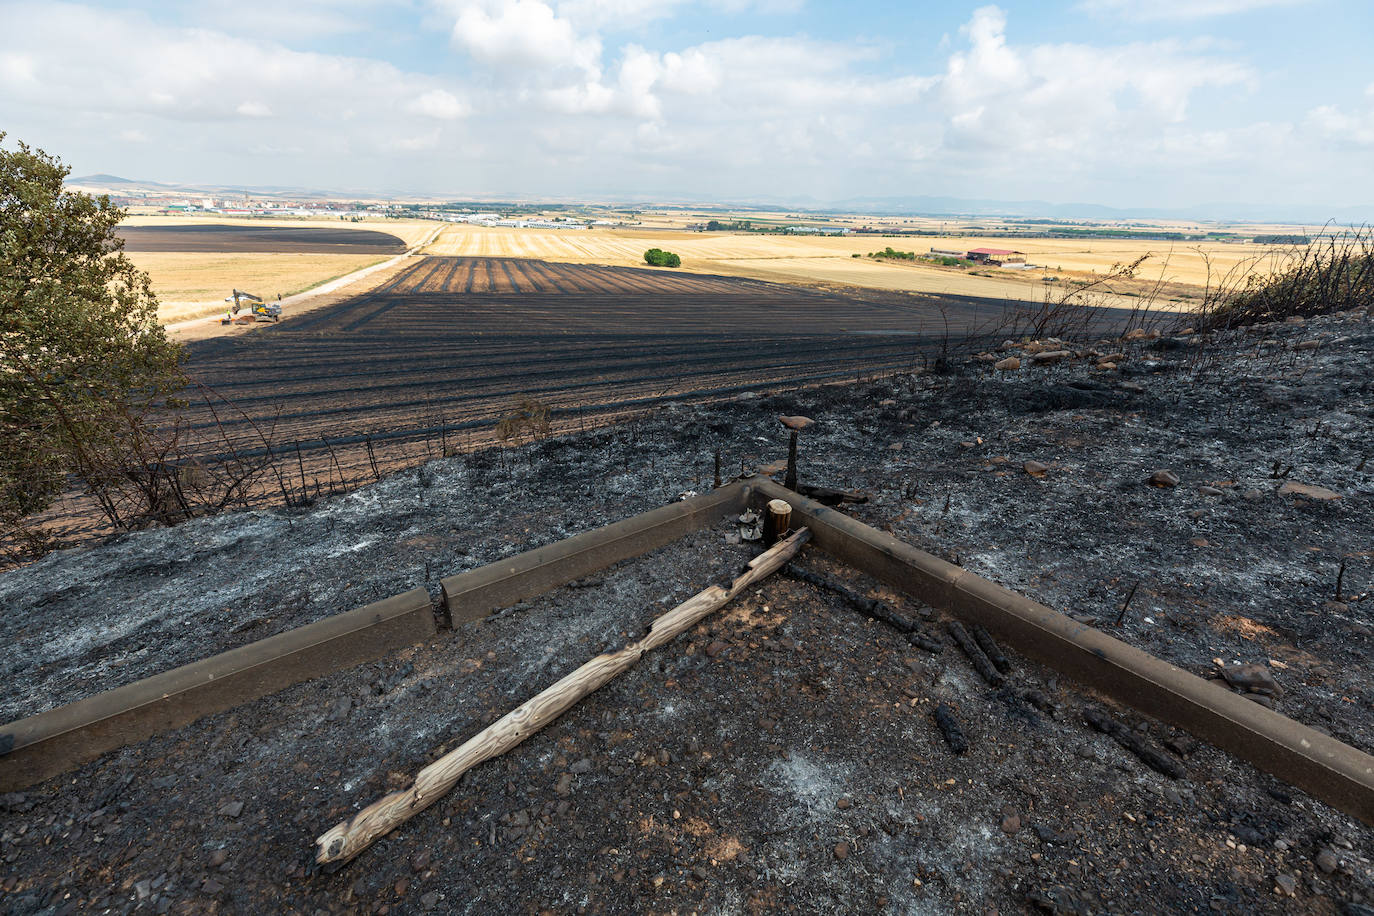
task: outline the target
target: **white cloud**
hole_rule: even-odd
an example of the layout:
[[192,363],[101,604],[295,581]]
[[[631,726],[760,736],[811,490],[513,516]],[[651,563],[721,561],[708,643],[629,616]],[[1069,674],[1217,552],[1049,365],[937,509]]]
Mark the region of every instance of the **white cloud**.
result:
[[419,95],[406,105],[406,110],[414,114],[441,120],[454,120],[465,116],[470,112],[470,108],[453,94],[441,89],[433,89]]
[[[411,136],[420,125],[461,117],[466,109],[459,97],[433,80],[375,60],[299,51],[265,41],[252,41],[209,29],[160,26],[143,16],[59,3],[7,3],[0,10],[7,26],[0,38],[0,82],[0,96],[8,120],[22,112],[33,119],[49,113],[75,136],[111,136],[125,143],[143,145],[148,138],[167,142],[168,151],[210,150],[211,157],[240,152],[275,155],[284,150],[303,150],[305,155],[333,157],[343,148],[385,150],[387,136]],[[109,125],[138,119],[137,134],[122,133]],[[244,132],[270,130],[270,141],[255,135]]]
[[[1331,173],[1370,178],[1368,147],[1374,143],[1374,97],[1295,112],[1265,111],[1262,124],[1214,114],[1237,110],[1261,83],[1231,45],[1177,40],[1103,44],[1087,29],[1084,42],[1018,42],[1024,22],[992,5],[979,9],[937,49],[937,34],[927,36],[939,63],[914,70],[886,45],[839,34],[822,39],[788,33],[785,19],[768,35],[733,34],[688,46],[654,44],[663,28],[632,30],[665,15],[689,15],[682,0],[420,0],[429,27],[448,58],[426,62],[439,76],[371,58],[294,50],[289,42],[241,36],[233,29],[171,27],[142,14],[65,4],[0,1],[0,119],[14,136],[40,142],[65,157],[84,156],[77,168],[175,180],[203,177],[255,183],[428,188],[447,192],[630,193],[678,189],[723,197],[936,194],[1119,200],[1145,189],[1198,199],[1252,196],[1270,175],[1275,187],[1298,188],[1292,163],[1308,163],[1309,187]],[[391,13],[407,0],[302,0],[295,13]],[[709,9],[759,9],[794,0],[702,0]],[[271,17],[267,0],[251,0],[257,13]],[[1218,11],[1223,0],[1197,0],[1199,7]],[[399,175],[388,167],[404,156]]]
[[1365,147],[1374,147],[1374,83],[1366,89],[1366,104],[1362,110],[1347,111],[1336,105],[1322,105],[1311,110],[1306,119],[1309,126],[1327,141],[1344,146]]
[[370,27],[369,16],[387,7],[401,6],[400,0],[291,0],[285,3],[278,0],[198,0],[193,4],[185,4],[186,13],[195,24],[237,35],[268,36],[277,41],[365,32]]
[[390,137],[384,141],[385,148],[390,151],[406,153],[412,153],[433,150],[439,146],[442,134],[436,129],[430,131],[410,136]]
[[591,73],[598,72],[602,43],[594,36],[579,35],[572,22],[557,15],[551,6],[541,0],[488,0],[460,4],[452,31],[452,42],[482,64],[500,68],[535,68],[541,70],[572,68]]
[[1099,160],[1112,160],[1184,124],[1192,95],[1200,89],[1246,85],[1255,79],[1250,70],[1229,60],[1190,53],[1174,42],[1135,43],[1112,47],[1067,44],[1014,47],[1006,39],[1007,17],[994,6],[977,10],[965,30],[970,48],[952,53],[938,88],[946,120],[945,143],[962,154],[985,157],[1022,167],[1039,160],[1059,172]]
[[558,15],[567,21],[576,23],[579,28],[585,30],[596,30],[608,28],[626,29],[639,27],[653,21],[675,15],[686,0],[562,0],[558,5]]
[[1098,14],[1118,16],[1137,21],[1168,20],[1194,20],[1250,12],[1262,9],[1303,4],[1310,0],[1084,0],[1079,6],[1086,11]]
[[16,86],[27,84],[36,84],[37,80],[35,57],[31,54],[9,52],[11,53],[0,53],[0,83],[5,83]]
[[[574,23],[581,30],[633,30],[655,21],[679,15],[690,5],[688,0],[560,0],[557,4],[558,15]],[[709,10],[732,15],[754,12],[777,15],[796,11],[802,7],[804,0],[707,0],[704,4]]]

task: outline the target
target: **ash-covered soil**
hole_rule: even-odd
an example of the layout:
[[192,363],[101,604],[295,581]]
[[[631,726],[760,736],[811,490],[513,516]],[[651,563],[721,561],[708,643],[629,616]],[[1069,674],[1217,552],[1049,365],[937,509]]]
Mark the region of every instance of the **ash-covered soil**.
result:
[[[596,652],[622,644],[673,603],[734,572],[752,548],[728,543],[729,522],[388,660],[300,686],[154,739],[2,800],[0,909],[15,912],[831,912],[1360,912],[1374,901],[1374,831],[1220,753],[1120,708],[1107,711],[1184,767],[1183,779],[1164,777],[1083,722],[1084,709],[1108,709],[1051,671],[1016,658],[1009,690],[986,687],[954,646],[932,656],[813,586],[779,575],[636,667],[507,756],[474,769],[451,795],[335,875],[308,870],[314,837]],[[0,577],[10,715],[22,715],[414,586],[637,512],[709,483],[713,452],[754,469],[783,456],[777,413],[803,414],[819,421],[802,435],[802,479],[870,493],[851,514],[1202,675],[1216,672],[1215,659],[1263,664],[1280,687],[1277,710],[1368,751],[1374,749],[1369,629],[1374,610],[1374,435],[1374,323],[1366,312],[1199,338],[1050,344],[1071,354],[1033,364],[1025,347],[930,374],[704,406],[668,408],[615,428],[436,462],[306,510],[225,516],[58,555]],[[942,631],[939,618],[811,551],[802,559]],[[938,702],[956,711],[971,746],[955,755],[931,718]],[[1027,366],[1013,372],[991,366],[1017,352]],[[1292,482],[1329,489],[1304,496],[1281,491]],[[1146,483],[1161,469],[1179,477],[1174,487]]]

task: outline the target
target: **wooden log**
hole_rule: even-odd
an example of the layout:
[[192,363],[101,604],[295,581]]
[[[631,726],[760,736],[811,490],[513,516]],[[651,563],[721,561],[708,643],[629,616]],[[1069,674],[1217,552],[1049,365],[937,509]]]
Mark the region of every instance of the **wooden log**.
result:
[[510,712],[449,753],[420,770],[410,788],[394,792],[369,805],[350,820],[335,826],[317,838],[316,862],[344,864],[369,847],[376,840],[436,802],[454,787],[464,772],[515,747],[578,702],[632,666],[645,652],[664,645],[791,560],[811,536],[805,527],[751,561],[745,571],[727,588],[710,586],[656,619],[644,639],[616,651],[598,656]]
[[809,484],[798,484],[794,491],[829,506],[836,506],[846,503],[867,503],[869,498],[866,494],[854,491],[850,491]]
[[1084,720],[1094,729],[1107,735],[1150,767],[1161,774],[1177,779],[1185,778],[1188,772],[1180,762],[1136,734],[1130,729],[1101,712],[1090,707],[1083,710]]
[[954,754],[964,754],[968,749],[968,742],[952,709],[941,702],[934,711],[933,716],[937,725]]
[[1000,687],[1005,681],[1004,676],[998,671],[959,621],[950,621],[947,626],[947,630],[956,643],[962,650],[981,677],[990,685],[994,687]]
[[765,514],[762,535],[764,547],[770,547],[786,534],[790,526],[791,505],[781,499],[772,499],[765,507]]
[[1012,669],[1010,661],[1001,650],[987,629],[980,624],[973,624],[971,630],[976,642],[999,671],[1004,674],[1009,674]]
[[787,566],[784,574],[835,593],[853,607],[870,618],[894,628],[905,635],[911,644],[931,653],[938,654],[944,649],[942,643],[926,634],[918,624],[901,614],[884,601],[865,597],[832,577],[801,567],[794,563]]

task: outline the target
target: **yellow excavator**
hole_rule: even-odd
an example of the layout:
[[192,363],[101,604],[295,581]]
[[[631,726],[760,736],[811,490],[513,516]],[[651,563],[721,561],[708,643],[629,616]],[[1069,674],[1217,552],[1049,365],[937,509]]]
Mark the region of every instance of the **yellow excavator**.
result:
[[[280,321],[281,307],[278,303],[268,303],[258,296],[234,289],[231,296],[223,300],[231,304],[221,321],[222,326],[237,323],[252,323],[258,321]],[[240,316],[240,312],[247,308],[247,314]]]

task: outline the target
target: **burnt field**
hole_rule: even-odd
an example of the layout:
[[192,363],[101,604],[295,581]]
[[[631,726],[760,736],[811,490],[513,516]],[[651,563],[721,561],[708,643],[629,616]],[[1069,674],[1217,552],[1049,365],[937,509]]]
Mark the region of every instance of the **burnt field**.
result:
[[[0,801],[0,913],[667,913],[1304,913],[1364,916],[1374,902],[1374,830],[1214,747],[1120,706],[1007,648],[1013,666],[1002,688],[987,684],[956,647],[931,654],[814,586],[780,574],[653,654],[514,750],[471,771],[454,791],[337,873],[311,868],[314,837],[598,652],[622,645],[671,605],[732,573],[753,554],[732,517],[677,542],[388,658],[296,686],[115,752]],[[709,488],[711,455],[763,472],[788,449],[778,414],[813,417],[801,440],[801,480],[862,491],[869,500],[844,512],[1198,675],[1219,678],[1224,663],[1267,667],[1276,689],[1248,697],[1366,752],[1374,748],[1374,455],[1373,315],[1360,313],[1162,340],[1083,340],[1079,355],[1035,363],[1028,347],[998,348],[1029,363],[1005,372],[978,358],[954,360],[945,371],[650,410],[633,422],[437,460],[311,507],[230,513],[130,535],[0,574],[2,718],[30,714],[415,587],[437,595],[440,580]],[[808,549],[799,564],[839,577],[939,635],[944,616]],[[1175,764],[1162,773],[1091,724],[1088,713],[1109,716]],[[940,703],[954,710],[968,743],[961,753],[944,739],[933,713]],[[1162,468],[1177,476],[1174,487],[1149,483]]]
[[399,254],[407,249],[406,243],[394,235],[372,230],[323,228],[270,227],[206,224],[179,226],[123,226],[118,229],[119,236],[125,240],[125,250],[131,252],[267,252],[276,253]]
[[884,294],[851,295],[730,278],[522,260],[430,257],[368,294],[245,335],[192,343],[188,371],[218,399],[215,407],[188,414],[191,432],[245,456],[279,454],[289,459],[293,487],[350,484],[386,469],[492,440],[494,423],[524,397],[549,407],[551,429],[579,428],[669,401],[702,401],[746,392],[880,375],[927,365],[953,337],[995,322],[1004,305]]

